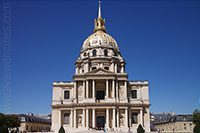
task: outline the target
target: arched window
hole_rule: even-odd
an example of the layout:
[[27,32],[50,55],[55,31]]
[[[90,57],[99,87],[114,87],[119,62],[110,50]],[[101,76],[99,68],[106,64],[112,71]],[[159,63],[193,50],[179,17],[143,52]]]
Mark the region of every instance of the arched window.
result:
[[96,50],[93,50],[93,56],[96,56],[96,52],[97,54]]
[[108,51],[106,50],[104,50],[104,56],[108,56]]

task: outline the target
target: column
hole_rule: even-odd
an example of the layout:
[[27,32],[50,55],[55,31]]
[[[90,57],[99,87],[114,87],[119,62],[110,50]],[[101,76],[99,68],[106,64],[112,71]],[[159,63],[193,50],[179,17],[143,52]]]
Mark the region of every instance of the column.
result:
[[128,109],[125,109],[125,127],[128,127]]
[[119,81],[116,81],[116,97],[118,101],[119,99]]
[[85,91],[86,93],[85,88],[86,88],[85,85],[85,81],[83,81],[83,99],[85,99]]
[[90,127],[89,126],[89,111],[90,110],[86,109],[86,128]]
[[86,62],[84,68],[85,66],[85,72],[84,70],[85,73],[89,71],[89,67],[88,62]]
[[86,80],[86,98],[89,98],[89,82],[90,81]]
[[70,126],[73,127],[73,110],[71,110],[70,119]]
[[132,113],[131,109],[129,109],[129,110],[129,126],[131,129],[132,125],[131,121]]
[[121,73],[124,73],[125,72],[125,68],[124,64],[122,64],[121,71]]
[[114,99],[115,97],[115,80],[112,81],[112,86],[113,94],[112,95]]
[[96,119],[95,114],[95,109],[92,109],[92,127],[95,128],[95,124],[96,122],[95,117]]
[[110,81],[106,80],[106,98],[110,97],[109,96],[109,86],[108,82]]
[[62,113],[59,109],[58,114],[58,125],[60,129],[62,122]]
[[83,127],[87,126],[86,125],[86,118],[85,113],[85,109],[83,109]]
[[74,128],[77,128],[77,124],[76,115],[76,109],[74,109]]
[[124,81],[125,89],[125,98],[127,98],[127,81]]
[[113,128],[116,128],[116,117],[115,119],[116,113],[116,109],[114,107],[113,112]]
[[112,62],[111,66],[112,72],[115,72],[114,62]]
[[119,124],[119,115],[120,111],[121,110],[117,109],[117,127],[118,129],[120,125]]
[[111,128],[109,126],[109,119],[110,121],[109,116],[109,109],[106,109],[106,121],[107,129]]
[[115,73],[117,73],[117,64],[115,64]]
[[92,83],[93,86],[92,87],[93,91],[92,89],[92,97],[95,98],[95,80],[93,80]]
[[77,103],[77,84],[75,80],[74,85],[74,100],[75,98],[74,102]]
[[143,127],[143,109],[141,109],[140,112],[140,123]]

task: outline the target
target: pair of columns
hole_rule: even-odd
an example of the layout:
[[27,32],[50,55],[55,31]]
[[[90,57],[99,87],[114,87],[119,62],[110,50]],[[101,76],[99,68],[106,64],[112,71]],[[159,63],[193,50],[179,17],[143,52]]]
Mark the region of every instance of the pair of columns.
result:
[[[116,89],[115,84],[115,80],[112,80],[112,88],[113,92],[112,93],[112,97],[115,98]],[[109,98],[109,80],[106,80],[106,98]],[[117,88],[117,90],[118,90],[118,89]]]
[[[113,92],[112,93],[112,97],[115,98],[115,95],[118,99],[119,97],[119,84],[117,81],[115,86],[115,80],[112,80],[112,88]],[[83,81],[83,98],[89,98],[89,82],[87,79],[85,83],[85,81]],[[95,98],[96,87],[95,86],[95,80],[92,80],[92,98]],[[75,101],[74,101],[76,104],[77,100],[77,84],[75,80],[74,85],[74,95]],[[109,98],[109,81],[107,78],[106,83],[106,98]],[[127,81],[124,81],[125,91],[124,89],[125,93],[125,97],[127,98]]]
[[[82,121],[83,127],[89,128],[89,109],[83,109],[83,116]],[[76,109],[72,110],[71,109],[71,127],[77,128],[77,114]],[[95,109],[92,109],[92,127],[95,128],[96,116],[95,117],[96,112],[95,114]],[[73,122],[74,124],[73,126],[72,124]]]

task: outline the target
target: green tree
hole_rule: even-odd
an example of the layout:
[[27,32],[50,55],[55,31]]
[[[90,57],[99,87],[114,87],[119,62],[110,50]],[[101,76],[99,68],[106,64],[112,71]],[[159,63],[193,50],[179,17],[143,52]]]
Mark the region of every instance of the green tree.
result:
[[195,132],[193,133],[200,133],[200,124],[198,122],[195,126],[193,131]]
[[7,120],[5,115],[1,113],[0,114],[0,133],[8,133]]
[[18,116],[14,115],[6,115],[7,125],[9,128],[13,128],[21,126],[20,125],[20,120]]
[[137,133],[144,133],[145,131],[142,126],[141,124],[140,124],[137,129]]
[[195,125],[194,130],[193,128],[194,133],[200,133],[200,111],[196,109],[193,113],[193,122]]
[[199,123],[200,125],[200,111],[196,109],[193,113],[193,122],[194,124],[198,124]]
[[65,131],[62,125],[60,129],[59,128],[59,133],[65,133]]

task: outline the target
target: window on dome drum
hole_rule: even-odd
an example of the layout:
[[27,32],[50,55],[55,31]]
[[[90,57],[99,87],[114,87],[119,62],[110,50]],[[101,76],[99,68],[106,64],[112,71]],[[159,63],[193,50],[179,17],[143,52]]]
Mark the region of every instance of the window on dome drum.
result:
[[93,50],[93,56],[96,56],[96,52],[97,54],[96,50]]
[[85,51],[84,56],[87,56],[87,53]]
[[137,90],[133,90],[131,91],[132,99],[136,99],[137,97]]
[[69,124],[70,118],[70,114],[68,113],[64,113],[64,124]]
[[109,67],[104,67],[105,70],[109,70]]
[[96,67],[92,67],[92,70],[96,70]]
[[117,54],[118,53],[114,52],[114,56],[117,56]]
[[104,50],[104,56],[108,56],[108,51],[106,50]]
[[134,112],[133,114],[132,112],[132,118],[131,123],[133,124],[137,124],[138,122],[138,113]]
[[70,99],[70,92],[68,91],[64,91],[64,99]]

